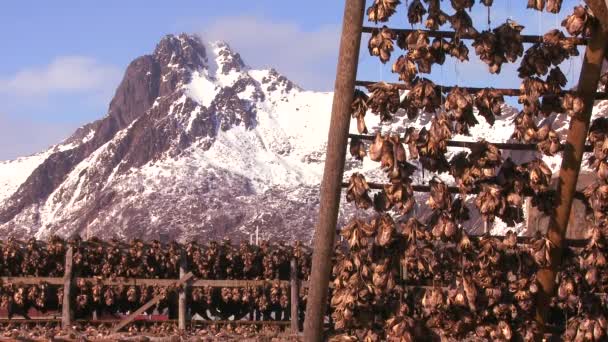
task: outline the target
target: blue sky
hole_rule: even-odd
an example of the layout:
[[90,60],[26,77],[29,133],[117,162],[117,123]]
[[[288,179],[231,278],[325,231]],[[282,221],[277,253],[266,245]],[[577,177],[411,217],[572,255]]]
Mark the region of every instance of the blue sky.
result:
[[[210,40],[221,39],[228,41],[243,57],[246,63],[254,67],[274,67],[305,88],[319,90],[332,90],[344,2],[336,0],[322,1],[233,0],[229,1],[189,0],[170,1],[146,0],[106,0],[102,1],[58,0],[52,1],[10,0],[4,2],[0,16],[3,50],[0,66],[0,160],[9,159],[39,151],[65,138],[78,126],[104,116],[109,102],[126,66],[134,58],[151,52],[162,36],[169,33],[197,33]],[[471,50],[469,63],[455,63],[449,59],[443,67],[436,67],[430,77],[437,83],[505,87],[517,87],[519,83],[513,72],[517,66],[507,66],[499,76],[490,76]],[[525,9],[525,0],[496,1],[491,13],[492,27],[500,24],[510,16],[526,26],[525,33],[536,34],[556,25],[579,1],[564,1],[561,15],[543,14]],[[368,55],[366,47],[368,36],[364,34],[358,79],[371,80],[395,80],[390,71],[391,62],[382,67],[377,59]],[[486,29],[487,13],[484,6],[475,6],[472,14],[478,29]],[[563,64],[562,69],[569,77],[576,79],[580,68],[580,59]],[[410,27],[405,20],[404,4],[389,25],[396,27]],[[394,58],[400,53],[395,51]]]

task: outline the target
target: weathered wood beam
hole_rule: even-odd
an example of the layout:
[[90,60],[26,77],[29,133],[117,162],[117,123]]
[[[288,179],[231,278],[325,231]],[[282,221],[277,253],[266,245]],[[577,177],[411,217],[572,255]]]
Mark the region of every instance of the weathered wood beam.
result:
[[65,258],[65,271],[63,279],[63,287],[62,310],[62,315],[61,324],[63,329],[69,329],[71,326],[73,318],[73,310],[72,306],[73,300],[73,293],[72,295],[74,277],[73,270],[73,247],[68,247]]
[[[537,298],[537,321],[543,325],[547,320],[550,297],[554,295],[556,290],[556,275],[561,265],[563,250],[572,204],[574,198],[587,135],[590,123],[594,102],[594,95],[597,89],[602,65],[605,55],[608,36],[607,31],[597,27],[593,32],[586,49],[578,84],[578,92],[584,98],[584,112],[579,116],[571,118],[566,140],[557,187],[557,197],[559,202],[555,211],[555,215],[551,215],[547,233],[547,237],[555,246],[551,253],[550,267],[539,270],[537,277],[541,286]],[[590,4],[598,5],[595,1],[586,1]]]
[[[191,287],[225,287],[236,288],[272,286],[274,284],[285,285],[289,285],[291,281],[285,280],[195,280],[188,284]],[[153,286],[169,286],[175,283],[175,279],[132,278],[125,278],[103,279],[87,277],[75,277],[74,281],[81,279],[91,283],[101,282],[101,284],[108,286],[132,286],[146,285]],[[8,283],[28,285],[33,285],[42,283],[46,283],[50,285],[64,285],[64,277],[25,277],[0,277],[0,283]]]
[[[412,29],[390,28],[394,33],[399,34],[407,34],[418,31],[422,31],[427,33],[428,37],[437,38],[454,38],[456,35],[455,31],[424,30]],[[525,43],[539,43],[543,41],[543,35],[521,35],[522,41]],[[589,42],[584,38],[572,37],[567,37],[566,39],[577,45],[585,45]],[[460,39],[464,39],[471,40],[476,38],[473,35],[469,34],[462,34],[458,36]],[[363,27],[363,33],[370,33],[377,28],[365,26],[367,27]]]
[[304,328],[304,340],[308,342],[318,342],[322,341],[324,329],[323,325],[327,306],[328,288],[332,266],[332,258],[334,251],[335,232],[338,215],[341,193],[341,185],[344,168],[346,151],[350,121],[350,108],[354,93],[361,39],[363,19],[365,8],[365,0],[346,0],[344,14],[331,116],[323,178],[321,186],[319,218],[314,237],[311,277],[312,286],[308,295]]
[[[504,96],[521,96],[521,90],[513,88],[493,88],[497,91]],[[404,83],[394,82],[384,82],[386,83],[396,87],[402,90],[411,90],[412,86],[408,85]],[[479,92],[481,90],[485,89],[485,87],[471,87],[459,86],[460,89],[463,89],[472,94]],[[457,86],[436,85],[436,89],[443,93],[447,93]],[[608,99],[608,93],[604,92],[594,92],[595,100],[603,100]],[[356,82],[356,86],[367,87],[373,84],[378,82],[374,81],[366,81],[358,80]],[[575,91],[568,90],[564,90],[556,94],[562,95],[567,93],[576,94]],[[385,81],[378,81],[383,82]]]
[[[431,191],[431,187],[428,185],[413,184],[412,188],[414,192],[427,192],[427,193]],[[383,190],[385,184],[370,182],[366,182],[371,190]],[[448,186],[448,191],[453,194],[460,194],[460,189],[455,186]],[[586,197],[585,197],[583,192],[575,192],[574,198],[578,199],[582,201],[586,201]],[[473,195],[479,193],[479,188],[474,188],[467,194]],[[348,188],[349,183],[345,181],[341,184],[343,188]],[[534,194],[528,193],[523,193],[523,195],[529,197]]]
[[[186,329],[187,313],[187,304],[188,282],[185,282],[182,287],[178,291],[178,329],[183,331]],[[185,249],[181,249],[180,271],[179,274],[181,280],[187,274],[188,266]]]
[[589,7],[595,16],[598,20],[601,26],[601,28],[604,32],[608,32],[608,1],[604,0],[585,0],[585,2]]
[[[118,332],[127,325],[135,320],[136,318],[154,305],[158,303],[164,296],[163,294],[158,294],[149,301],[143,305],[138,309],[123,319],[113,328],[113,332]],[[192,272],[189,272],[177,281],[174,281],[173,286],[178,287],[184,284],[188,281],[194,276]]]
[[290,311],[291,331],[295,334],[299,333],[299,284],[297,262],[295,258],[290,261],[290,284],[291,282],[290,291]]
[[[538,151],[538,147],[536,143],[505,143],[485,142],[491,144],[500,149],[509,150],[536,151]],[[468,148],[470,149],[479,147],[482,143],[478,141],[468,141],[446,140],[446,147]],[[352,138],[371,141],[375,139],[375,135],[349,134],[349,138],[354,139]],[[585,152],[593,152],[593,145],[585,145]],[[404,141],[404,137],[400,135],[400,141]],[[558,150],[562,151],[564,148],[563,146]]]

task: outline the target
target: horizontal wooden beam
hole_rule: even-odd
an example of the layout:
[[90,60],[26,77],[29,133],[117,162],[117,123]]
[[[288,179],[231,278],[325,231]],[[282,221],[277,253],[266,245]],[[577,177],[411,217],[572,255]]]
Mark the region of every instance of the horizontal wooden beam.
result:
[[[285,326],[290,324],[290,321],[260,320],[214,320],[194,319],[189,321],[189,323],[197,325],[212,325],[216,324],[221,325],[233,324],[238,325],[278,325]],[[28,319],[18,318],[14,318],[10,319],[6,318],[0,318],[0,324],[5,324],[9,323],[14,324],[28,324],[51,323],[57,323],[61,322],[61,318],[32,318]],[[89,324],[97,325],[98,324],[111,324],[119,322],[120,318],[114,319],[80,319],[74,320],[74,323]],[[134,322],[141,323],[177,323],[177,319],[138,319]]]
[[[289,280],[200,280],[194,280],[188,285],[192,287],[234,287],[238,288],[251,287],[260,287],[271,286],[277,283],[282,286],[291,284]],[[117,286],[121,285],[128,286],[138,286],[142,285],[155,286],[169,286],[175,284],[176,279],[163,279],[141,278],[123,278],[103,279],[86,277],[84,278],[75,278],[75,282],[82,279],[93,284],[99,282],[106,286]],[[0,277],[0,284],[8,283],[28,285],[35,285],[43,282],[52,285],[63,285],[63,277]]]
[[[495,146],[500,149],[507,150],[534,151],[538,150],[537,144],[533,143],[503,143],[485,142]],[[482,142],[449,140],[445,142],[448,147],[469,148],[469,149],[478,147]],[[353,138],[372,141],[375,139],[375,135],[349,134],[349,138]],[[585,145],[585,152],[593,152],[593,146],[591,145]],[[565,148],[562,145],[559,150],[561,151]],[[403,141],[403,137],[399,140]]]
[[[513,88],[493,88],[504,96],[521,96],[521,90]],[[388,82],[384,82],[403,90],[409,90],[412,88],[404,83]],[[476,93],[481,90],[485,89],[485,87],[469,87],[459,86],[460,89],[466,89],[470,94]],[[366,87],[379,82],[373,81],[368,81],[356,80],[356,86]],[[595,92],[595,100],[604,100],[608,99],[608,92]],[[436,85],[436,88],[445,93],[450,91],[457,86]],[[569,91],[565,90],[557,94],[562,94],[571,93],[575,94],[575,91]]]
[[292,323],[289,321],[274,321],[262,320],[258,321],[254,320],[190,320],[189,322],[193,324],[209,325],[218,324],[223,325],[227,324],[244,325],[277,325],[286,326]]
[[[416,192],[430,192],[430,185],[412,185],[413,191]],[[371,182],[367,182],[370,189],[375,190],[383,190],[385,184]],[[449,186],[448,191],[453,194],[459,194],[460,192],[459,188],[454,186]],[[586,198],[582,192],[575,192],[575,198],[586,202]],[[469,194],[475,194],[479,193],[479,189],[474,188]],[[348,188],[349,184],[348,182],[343,182],[342,185],[343,188]],[[524,194],[524,196],[528,196],[530,194]]]
[[[426,33],[428,37],[437,38],[454,38],[456,34],[454,31],[425,30],[410,29],[392,28],[388,28],[397,34],[408,34],[413,32],[422,31]],[[539,43],[543,41],[543,35],[521,35],[523,43]],[[566,40],[570,41],[576,45],[587,45],[589,40],[585,38],[573,37],[566,37]],[[370,33],[379,28],[365,26],[364,25],[362,33]],[[466,34],[461,34],[458,38],[469,40],[475,39],[474,35]]]

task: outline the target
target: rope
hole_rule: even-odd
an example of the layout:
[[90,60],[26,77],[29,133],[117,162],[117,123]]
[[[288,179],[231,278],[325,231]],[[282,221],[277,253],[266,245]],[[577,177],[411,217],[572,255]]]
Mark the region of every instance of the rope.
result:
[[492,29],[491,28],[491,14],[490,10],[491,6],[488,6],[487,9],[487,18],[488,30]]

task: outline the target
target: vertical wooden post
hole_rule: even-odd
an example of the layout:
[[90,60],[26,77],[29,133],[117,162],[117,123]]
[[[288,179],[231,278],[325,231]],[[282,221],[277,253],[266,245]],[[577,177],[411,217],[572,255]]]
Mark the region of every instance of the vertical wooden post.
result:
[[539,270],[537,274],[537,278],[541,286],[537,299],[537,319],[541,325],[545,323],[547,317],[550,297],[554,295],[556,288],[555,278],[560,266],[566,233],[584,151],[584,147],[590,123],[595,95],[598,85],[602,65],[607,45],[608,34],[598,27],[593,32],[585,51],[584,60],[578,84],[578,95],[584,99],[584,111],[580,116],[571,118],[570,124],[562,157],[563,158],[557,186],[557,198],[559,202],[554,215],[550,215],[547,237],[555,246],[550,256],[550,267]]
[[290,265],[290,301],[290,307],[291,329],[293,334],[299,334],[299,284],[297,263],[295,258],[292,258]]
[[[178,328],[183,331],[186,329],[187,313],[187,301],[188,281],[182,285],[178,295]],[[188,272],[188,265],[185,251],[182,247],[181,251],[180,272],[179,278],[183,278]]]
[[320,196],[320,206],[319,219],[314,238],[314,248],[309,291],[306,310],[304,333],[304,340],[309,342],[322,340],[324,316],[326,312],[329,280],[332,266],[331,262],[334,251],[335,234],[340,200],[342,182],[350,121],[350,109],[353,98],[357,71],[363,20],[365,8],[365,0],[346,0],[344,14],[332,109],[328,138],[326,158]]
[[73,276],[73,247],[70,246],[66,251],[65,262],[65,269],[63,281],[63,287],[62,310],[62,329],[69,329],[71,326],[73,318],[72,300]]

